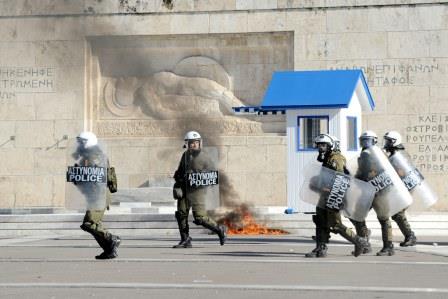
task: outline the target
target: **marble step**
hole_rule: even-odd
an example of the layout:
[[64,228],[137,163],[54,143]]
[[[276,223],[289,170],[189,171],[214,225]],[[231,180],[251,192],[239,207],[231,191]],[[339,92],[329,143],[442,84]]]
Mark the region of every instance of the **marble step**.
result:
[[[83,233],[79,228],[84,215],[80,213],[67,213],[65,214],[50,214],[0,215],[0,237],[29,236],[36,236],[49,234],[64,235],[79,235]],[[173,214],[149,214],[145,213],[119,214],[107,213],[104,219],[104,225],[118,234],[139,236],[150,235],[163,235],[178,234],[177,224]],[[257,216],[257,222],[271,228],[284,229],[290,233],[305,236],[314,235],[314,225],[310,214],[262,214]],[[412,227],[418,236],[448,236],[448,214],[442,213],[421,213],[408,215]],[[367,225],[372,231],[372,236],[381,236],[380,226],[374,214],[367,217]],[[190,229],[197,233],[208,233],[204,229],[193,224],[190,214]],[[392,222],[395,237],[400,235],[398,227]],[[345,218],[344,222],[348,227],[352,227],[351,223]]]

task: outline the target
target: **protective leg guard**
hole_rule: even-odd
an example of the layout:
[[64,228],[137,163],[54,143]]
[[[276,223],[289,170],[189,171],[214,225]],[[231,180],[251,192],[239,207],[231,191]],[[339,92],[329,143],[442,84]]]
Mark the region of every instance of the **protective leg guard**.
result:
[[369,236],[370,230],[367,228],[366,223],[365,221],[356,221],[352,219],[348,219],[351,221],[355,228],[357,235],[361,237],[366,238]]
[[375,255],[380,256],[390,256],[394,255],[394,247],[392,241],[392,228],[391,223],[389,219],[379,219],[379,220],[381,227],[383,244],[383,248]]
[[409,223],[406,218],[405,211],[402,211],[392,216],[392,218],[397,224],[400,230],[406,239],[402,242],[400,244],[401,247],[413,246],[416,245],[417,239],[414,233],[411,228]]

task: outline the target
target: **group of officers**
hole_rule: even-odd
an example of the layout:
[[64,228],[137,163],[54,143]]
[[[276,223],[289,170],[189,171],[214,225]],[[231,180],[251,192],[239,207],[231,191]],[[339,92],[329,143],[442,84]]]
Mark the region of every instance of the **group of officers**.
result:
[[[172,248],[192,248],[192,239],[189,234],[188,216],[191,208],[195,224],[201,225],[215,233],[219,238],[220,245],[224,245],[226,241],[226,226],[217,224],[206,212],[207,186],[195,187],[188,183],[188,174],[199,173],[213,169],[211,159],[202,149],[202,139],[199,133],[195,131],[190,131],[185,136],[185,151],[182,155],[177,169],[174,174],[173,198],[177,200],[177,210],[175,214],[180,234],[180,242]],[[73,186],[84,195],[87,205],[87,210],[81,228],[92,235],[104,251],[96,259],[112,259],[117,257],[117,249],[121,242],[120,238],[107,231],[102,225],[102,219],[105,211],[109,206],[110,200],[109,191],[116,192],[116,177],[110,171],[110,166],[106,155],[98,143],[97,137],[92,132],[82,132],[77,138],[77,146],[72,156],[77,167],[103,167],[107,169],[107,190],[100,189],[98,183],[86,184],[86,182],[73,182]],[[356,232],[344,225],[341,219],[341,211],[327,208],[323,205],[316,204],[316,214],[312,217],[316,227],[315,241],[317,247],[304,256],[311,258],[325,257],[331,233],[339,234],[356,246],[352,253],[355,257],[372,251],[369,241],[370,231],[363,219],[350,219],[355,228]],[[350,176],[345,158],[340,151],[339,141],[336,137],[321,133],[314,141],[318,151],[317,161],[321,162],[323,167]],[[373,131],[366,131],[359,138],[362,151],[358,161],[358,169],[354,177],[367,182],[371,181],[377,174],[374,170],[373,164],[369,158],[369,150],[377,146],[378,137]],[[390,216],[375,209],[381,226],[383,247],[376,255],[381,256],[390,256],[394,254],[394,247],[392,241],[392,232]],[[406,218],[405,208],[391,217],[397,224],[404,236],[404,240],[399,246],[412,246],[416,244],[417,239]],[[401,151],[405,151],[399,132],[391,131],[384,135],[384,152],[390,157]],[[326,192],[321,192],[321,200],[325,201]],[[103,203],[99,198],[106,198]],[[372,207],[375,207],[375,198]]]
[[[316,244],[316,248],[304,256],[311,258],[324,257],[327,255],[327,246],[330,237],[330,233],[340,234],[345,239],[354,244],[355,248],[352,254],[356,257],[362,254],[366,254],[372,251],[369,241],[370,231],[367,227],[365,220],[359,221],[349,218],[355,227],[356,233],[342,223],[341,216],[341,212],[337,210],[325,208],[325,204],[321,205],[316,205],[316,213],[313,217],[313,221],[316,226],[316,233],[315,237]],[[350,174],[347,168],[346,158],[342,155],[339,145],[339,141],[336,137],[325,134],[321,134],[315,138],[315,145],[318,149],[318,156],[317,160],[322,163],[322,166],[347,175]],[[360,157],[358,159],[358,167],[354,177],[363,181],[370,182],[374,180],[381,172],[375,164],[376,160],[369,156],[373,154],[370,150],[376,147],[377,153],[379,150],[377,147],[378,137],[373,131],[366,131],[358,138],[362,149]],[[375,209],[381,228],[383,246],[381,250],[375,254],[378,256],[390,256],[394,255],[394,246],[392,240],[392,228],[390,219],[388,214]],[[405,214],[406,207],[391,216],[398,226],[404,236],[404,241],[399,245],[405,247],[415,245],[417,241],[415,234],[412,230]],[[389,158],[402,151],[405,151],[400,134],[395,131],[389,131],[384,136],[384,153]],[[325,192],[322,192],[322,196],[321,200],[326,201]],[[380,201],[374,197],[372,206],[375,208],[375,200]],[[375,190],[377,195],[382,190]]]
[[[67,196],[72,200],[76,201],[76,196],[82,197],[81,202],[86,202],[86,210],[81,229],[91,234],[104,251],[94,258],[99,259],[112,259],[118,257],[117,250],[121,242],[119,237],[110,233],[101,223],[106,209],[110,206],[110,192],[116,192],[117,181],[104,150],[98,143],[98,139],[94,133],[85,131],[79,134],[76,139],[76,145],[71,155],[72,159],[67,172],[67,189],[76,195]],[[226,234],[227,228],[223,225],[219,225],[212,218],[208,216],[206,208],[208,192],[208,187],[218,184],[216,163],[202,148],[202,139],[199,133],[195,131],[190,131],[185,136],[185,146],[186,150],[182,155],[177,169],[174,174],[175,183],[173,189],[173,196],[177,201],[177,210],[174,215],[177,221],[181,239],[173,248],[192,248],[192,239],[189,234],[188,216],[191,209],[195,225],[200,225],[214,232],[219,238],[220,245],[224,245],[227,238]],[[102,173],[104,168],[107,173],[107,177],[104,183],[99,183],[100,179],[96,177],[95,180],[89,181],[89,177],[73,176],[69,174],[87,172]],[[203,180],[198,183],[198,178],[208,178]]]

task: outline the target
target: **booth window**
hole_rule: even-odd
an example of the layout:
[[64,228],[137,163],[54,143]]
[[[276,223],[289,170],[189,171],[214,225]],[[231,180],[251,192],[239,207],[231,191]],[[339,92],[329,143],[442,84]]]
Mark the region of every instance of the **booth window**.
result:
[[328,134],[329,128],[329,116],[298,116],[298,150],[306,151],[307,150],[315,150],[314,145],[314,138],[320,134],[324,133]]
[[355,117],[347,117],[347,150],[353,151],[357,151],[358,150],[357,141],[357,118]]

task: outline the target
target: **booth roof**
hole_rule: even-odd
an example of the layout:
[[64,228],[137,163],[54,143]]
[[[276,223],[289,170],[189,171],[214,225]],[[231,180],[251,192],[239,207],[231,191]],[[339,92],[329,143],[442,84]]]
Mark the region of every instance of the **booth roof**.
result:
[[265,94],[260,110],[277,110],[300,109],[327,108],[347,108],[360,79],[366,96],[360,96],[361,105],[365,111],[369,108],[373,110],[375,105],[364,76],[361,70],[321,70],[319,71],[286,71],[274,72],[272,79]]

